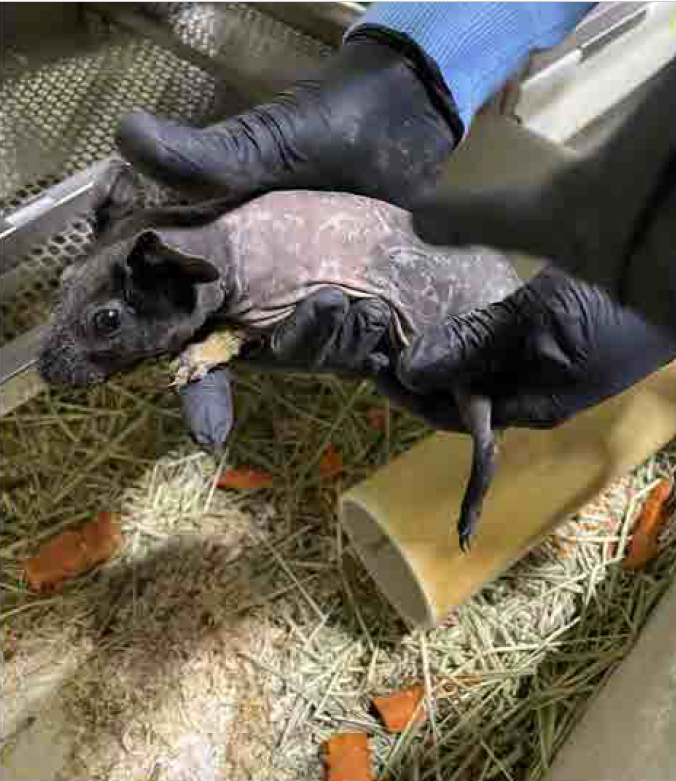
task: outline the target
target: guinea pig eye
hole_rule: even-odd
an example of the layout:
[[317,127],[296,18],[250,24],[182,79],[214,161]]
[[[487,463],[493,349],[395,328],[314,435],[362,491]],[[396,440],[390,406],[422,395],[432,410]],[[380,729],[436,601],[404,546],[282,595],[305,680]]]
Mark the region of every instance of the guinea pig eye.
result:
[[109,336],[116,332],[119,328],[121,323],[120,313],[117,309],[107,308],[96,312],[93,319],[94,328],[99,336]]

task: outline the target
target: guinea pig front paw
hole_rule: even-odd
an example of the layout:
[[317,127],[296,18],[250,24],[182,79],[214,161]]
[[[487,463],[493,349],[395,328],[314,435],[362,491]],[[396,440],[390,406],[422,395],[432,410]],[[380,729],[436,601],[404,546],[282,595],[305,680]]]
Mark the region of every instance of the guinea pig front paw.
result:
[[244,336],[241,332],[229,329],[215,332],[206,337],[203,341],[192,344],[183,351],[172,365],[175,370],[175,376],[172,385],[180,387],[188,383],[195,382],[203,379],[212,369],[226,364],[239,353],[244,343]]

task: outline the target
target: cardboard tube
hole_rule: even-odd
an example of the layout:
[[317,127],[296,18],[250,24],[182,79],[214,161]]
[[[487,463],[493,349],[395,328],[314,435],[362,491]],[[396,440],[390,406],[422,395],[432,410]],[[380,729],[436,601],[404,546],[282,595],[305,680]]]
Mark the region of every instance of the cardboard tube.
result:
[[471,461],[471,441],[468,436],[440,433],[431,437],[339,497],[339,516],[357,554],[386,597],[406,620],[420,627],[434,627],[454,608],[502,573],[560,524],[601,492],[614,479],[637,466],[676,436],[676,361],[624,393],[582,413],[552,431],[510,430],[502,438],[497,475],[488,494],[478,532],[467,555],[459,550],[456,523]]

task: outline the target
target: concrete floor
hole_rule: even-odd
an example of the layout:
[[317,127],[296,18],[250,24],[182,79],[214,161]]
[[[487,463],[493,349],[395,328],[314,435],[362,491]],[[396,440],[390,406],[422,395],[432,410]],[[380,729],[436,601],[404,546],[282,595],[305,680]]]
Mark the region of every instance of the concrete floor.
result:
[[614,674],[588,710],[558,755],[547,781],[667,781],[676,779],[676,580],[656,608],[642,632],[634,649]]

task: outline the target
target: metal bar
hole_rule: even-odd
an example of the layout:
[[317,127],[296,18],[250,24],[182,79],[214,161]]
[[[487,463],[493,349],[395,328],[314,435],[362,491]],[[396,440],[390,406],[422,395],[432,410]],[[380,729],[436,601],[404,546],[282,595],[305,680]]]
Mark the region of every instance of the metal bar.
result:
[[[98,174],[109,162],[110,158],[106,158],[47,190],[40,196],[4,218],[0,227],[0,300],[5,301],[10,299],[19,287],[22,276],[21,260],[31,249],[62,230],[65,223],[79,211],[85,212],[91,204],[92,188]],[[0,418],[40,392],[45,387],[36,370],[35,365],[43,327],[38,326],[16,338],[0,349]]]
[[47,190],[39,196],[10,214],[5,214],[0,229],[0,299],[5,300],[9,297],[9,290],[15,289],[11,276],[25,256],[37,245],[62,230],[66,215],[71,216],[79,210],[85,212],[91,203],[92,188],[96,178],[112,158],[109,157],[92,165]]
[[41,325],[22,335],[4,347],[0,349],[0,417],[4,416],[39,392],[44,388],[44,384],[37,373],[36,368],[37,354],[43,330]]
[[367,4],[354,2],[291,3],[279,2],[258,2],[256,7],[266,14],[331,46],[340,46],[345,31],[352,25],[364,11]]
[[570,57],[573,52],[587,53],[582,56],[588,57],[601,48],[600,43],[606,45],[630,30],[646,18],[649,2],[609,2],[602,3],[585,17],[571,34],[559,45],[533,55],[528,71],[524,79],[525,84],[533,77],[541,77],[543,72],[556,67],[559,62]]
[[588,36],[580,45],[583,61],[588,59],[627,33],[634,29],[646,19],[648,11],[646,4],[635,4],[640,6],[612,20],[595,34]]

